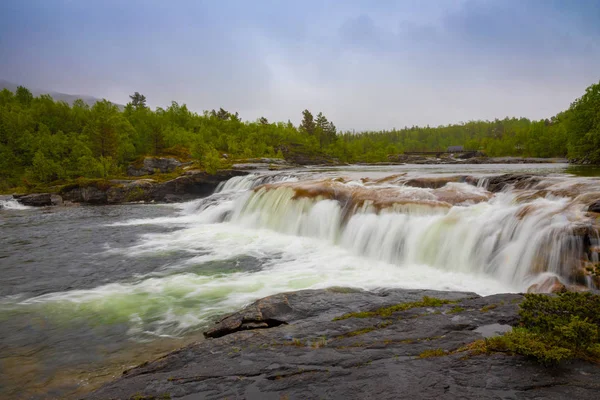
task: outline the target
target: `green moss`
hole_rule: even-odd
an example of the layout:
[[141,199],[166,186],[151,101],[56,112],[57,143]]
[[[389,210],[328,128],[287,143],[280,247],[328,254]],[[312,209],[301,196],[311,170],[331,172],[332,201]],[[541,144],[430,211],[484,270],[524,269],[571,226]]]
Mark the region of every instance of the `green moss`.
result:
[[334,318],[333,321],[344,320],[350,318],[359,318],[390,317],[394,312],[405,311],[413,308],[424,307],[438,307],[447,304],[451,304],[456,302],[447,300],[425,296],[421,301],[402,303],[377,309],[373,311],[363,311],[345,314],[339,317]]
[[135,187],[128,191],[126,198],[125,197],[126,202],[131,202],[140,201],[145,199],[146,192],[140,187]]
[[374,327],[368,327],[366,328],[365,328],[349,332],[345,334],[340,336],[340,338],[344,338],[357,336],[365,334],[373,331],[377,329]]
[[350,294],[360,292],[360,289],[345,287],[340,287],[334,286],[336,287],[331,287],[326,290],[333,293]]
[[426,358],[439,357],[444,356],[448,354],[447,352],[440,348],[436,349],[430,349],[426,350],[419,354],[418,358]]
[[372,326],[364,328],[349,332],[345,334],[338,336],[338,338],[345,338],[357,336],[361,335],[380,329],[387,327],[392,324],[392,321],[388,320],[380,323],[375,326]]
[[465,311],[465,308],[458,306],[456,306],[447,312],[450,314],[452,314],[459,313]]
[[483,307],[482,307],[480,311],[485,313],[498,307],[498,305],[494,304],[489,304],[491,305],[487,305]]

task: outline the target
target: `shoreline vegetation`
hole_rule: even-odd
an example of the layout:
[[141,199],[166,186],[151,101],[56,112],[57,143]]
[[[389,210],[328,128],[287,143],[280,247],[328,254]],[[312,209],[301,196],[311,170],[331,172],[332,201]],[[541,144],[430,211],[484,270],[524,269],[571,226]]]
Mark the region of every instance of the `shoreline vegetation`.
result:
[[[498,158],[515,162],[541,162],[553,158],[577,164],[600,164],[600,83],[589,86],[584,95],[572,103],[569,109],[549,119],[534,121],[524,118],[508,118],[491,121],[476,121],[437,127],[408,127],[383,131],[341,132],[320,112],[315,118],[309,110],[303,110],[301,125],[295,126],[291,121],[271,123],[264,116],[255,121],[242,121],[239,114],[222,109],[195,113],[174,101],[168,108],[149,109],[144,96],[136,92],[122,111],[107,100],[99,101],[91,107],[79,99],[71,105],[53,100],[50,95],[33,96],[27,88],[20,87],[13,93],[6,89],[0,91],[0,193],[16,193],[57,192],[62,186],[86,182],[126,181],[131,179],[130,167],[140,168],[149,157],[157,159],[169,158],[180,164],[175,168],[152,174],[151,179],[162,182],[174,179],[191,170],[215,174],[218,170],[230,169],[249,160],[266,158],[274,161],[271,168],[283,168],[282,158],[290,165],[330,165],[354,163],[380,164],[411,163],[489,163]],[[439,153],[439,158],[420,154],[426,152]],[[451,149],[460,149],[454,156]]]

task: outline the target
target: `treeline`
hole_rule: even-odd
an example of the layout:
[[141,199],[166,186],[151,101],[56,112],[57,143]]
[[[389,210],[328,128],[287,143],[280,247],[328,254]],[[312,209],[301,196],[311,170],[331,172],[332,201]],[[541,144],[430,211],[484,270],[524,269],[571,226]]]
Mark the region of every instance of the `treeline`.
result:
[[438,151],[454,145],[462,145],[467,149],[480,150],[491,156],[568,157],[593,163],[600,163],[600,84],[594,84],[567,110],[549,119],[538,121],[512,118],[490,121],[477,121],[438,127],[414,127],[384,131],[372,131],[355,134],[351,132],[338,132],[334,124],[320,112],[316,118],[307,110],[303,111],[301,124],[297,126],[289,122],[270,123],[265,117],[253,122],[242,121],[238,114],[221,109],[197,114],[174,101],[168,108],[149,109],[144,96],[136,92],[122,111],[115,105],[105,100],[90,107],[80,100],[71,105],[55,101],[48,95],[33,97],[28,89],[20,86],[14,94],[6,89],[0,92],[0,190],[81,177],[98,178],[121,175],[128,164],[145,155],[167,155],[196,159],[210,171],[220,166],[220,156],[225,153],[234,158],[267,157],[282,157],[282,150],[293,146],[309,153],[325,155],[343,162],[379,162],[406,151]]

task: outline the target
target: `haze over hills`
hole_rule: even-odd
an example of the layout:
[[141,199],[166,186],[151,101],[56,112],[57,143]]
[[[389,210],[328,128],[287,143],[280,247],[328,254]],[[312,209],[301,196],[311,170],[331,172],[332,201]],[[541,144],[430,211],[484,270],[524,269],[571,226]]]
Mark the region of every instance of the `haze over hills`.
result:
[[[66,102],[71,105],[72,105],[75,100],[81,99],[90,106],[92,106],[97,102],[103,100],[89,95],[69,94],[47,90],[28,87],[25,85],[21,85],[27,87],[31,91],[34,96],[38,96],[42,94],[48,94],[56,101],[62,101]],[[0,79],[0,90],[7,89],[14,93],[19,85],[12,82],[6,80]],[[112,103],[118,106],[120,110],[123,110],[124,106],[120,104]]]

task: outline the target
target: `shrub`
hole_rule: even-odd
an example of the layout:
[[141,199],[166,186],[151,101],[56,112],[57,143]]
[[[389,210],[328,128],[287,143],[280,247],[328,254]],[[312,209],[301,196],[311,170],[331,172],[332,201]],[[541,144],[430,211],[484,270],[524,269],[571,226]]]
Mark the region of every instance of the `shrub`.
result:
[[526,294],[519,313],[521,318],[520,326],[501,336],[486,339],[483,343],[479,340],[477,346],[467,346],[456,351],[471,351],[471,355],[493,352],[508,352],[533,358],[546,365],[554,365],[564,360],[578,358],[594,361],[600,361],[600,296],[589,293],[580,293],[566,292],[553,296],[538,294]]

